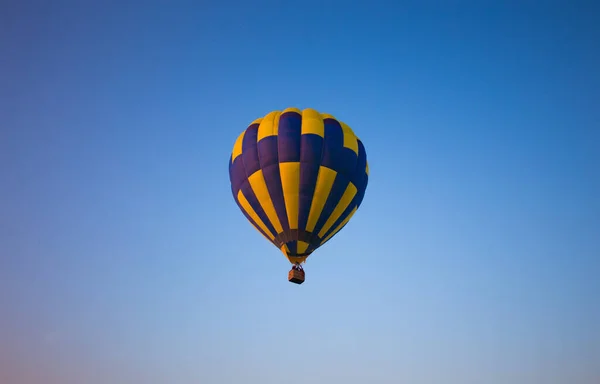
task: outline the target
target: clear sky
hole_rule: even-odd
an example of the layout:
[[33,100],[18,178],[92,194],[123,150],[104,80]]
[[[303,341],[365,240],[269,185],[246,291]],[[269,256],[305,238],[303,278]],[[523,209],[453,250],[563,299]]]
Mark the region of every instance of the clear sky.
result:
[[[600,50],[599,7],[591,1],[465,1],[435,2],[287,2],[160,2],[4,1],[0,7],[0,382],[8,384],[254,383],[378,383],[595,384],[600,382]],[[329,112],[350,125],[365,144],[371,175],[364,202],[348,226],[307,260],[307,281],[300,286],[286,282],[290,263],[247,222],[231,197],[227,163],[236,137],[254,118],[291,106]]]

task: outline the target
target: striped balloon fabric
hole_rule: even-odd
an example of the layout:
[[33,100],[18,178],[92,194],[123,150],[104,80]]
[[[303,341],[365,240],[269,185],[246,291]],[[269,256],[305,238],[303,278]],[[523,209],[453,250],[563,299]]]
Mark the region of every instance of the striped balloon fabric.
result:
[[233,197],[243,213],[256,229],[285,254],[292,264],[303,263],[310,254],[326,242],[345,226],[361,204],[367,187],[369,170],[364,146],[349,126],[330,115],[320,113],[313,109],[288,108],[282,111],[274,111],[254,121],[240,135],[235,142],[229,163],[229,172]]

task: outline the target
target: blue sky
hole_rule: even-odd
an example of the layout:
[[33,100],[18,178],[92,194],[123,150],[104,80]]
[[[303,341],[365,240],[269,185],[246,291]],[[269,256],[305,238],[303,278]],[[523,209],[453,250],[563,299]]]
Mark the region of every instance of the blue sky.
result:
[[[598,7],[589,2],[430,2],[426,4],[382,2],[306,2],[278,5],[274,2],[200,2],[88,4],[65,2],[4,2],[0,16],[0,381],[13,384],[198,383],[363,382],[392,383],[597,383],[600,378],[600,122],[600,65]],[[365,144],[370,166],[369,185],[362,206],[344,230],[307,260],[307,282],[300,287],[286,281],[289,262],[246,221],[230,195],[227,161],[236,137],[256,117],[291,106],[329,112],[350,125]]]

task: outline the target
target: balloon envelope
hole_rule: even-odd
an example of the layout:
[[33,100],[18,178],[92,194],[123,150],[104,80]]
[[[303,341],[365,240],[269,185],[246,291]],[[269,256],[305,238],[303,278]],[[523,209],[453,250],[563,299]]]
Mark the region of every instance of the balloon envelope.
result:
[[361,204],[367,187],[369,170],[364,146],[349,126],[330,115],[320,113],[313,109],[288,108],[282,111],[274,111],[252,122],[240,135],[235,142],[229,162],[229,172],[233,197],[244,215],[259,232],[284,253],[291,263],[302,263],[309,255],[339,232],[349,221]]

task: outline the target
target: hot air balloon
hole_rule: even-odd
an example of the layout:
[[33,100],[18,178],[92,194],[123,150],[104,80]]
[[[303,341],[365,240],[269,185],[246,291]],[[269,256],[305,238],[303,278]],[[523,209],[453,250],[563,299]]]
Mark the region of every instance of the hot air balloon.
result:
[[252,122],[239,136],[235,142],[229,161],[229,173],[233,198],[248,221],[269,241],[282,251],[293,266],[288,275],[288,281],[298,284],[304,283],[305,275],[302,265],[311,254],[328,241],[348,223],[361,204],[367,187],[369,171],[365,147],[348,125],[332,116],[310,109],[287,108],[281,111],[274,111]]

